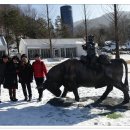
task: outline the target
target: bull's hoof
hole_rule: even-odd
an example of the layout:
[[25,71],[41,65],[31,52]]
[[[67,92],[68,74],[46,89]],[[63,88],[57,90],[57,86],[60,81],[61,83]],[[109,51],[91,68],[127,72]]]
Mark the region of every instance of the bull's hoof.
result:
[[75,98],[75,101],[79,102],[81,100],[79,98]]
[[60,91],[62,90],[57,90],[56,94],[55,95],[56,97],[60,97],[62,92]]
[[124,100],[121,104],[123,105],[129,103],[129,100]]
[[98,99],[96,102],[95,100],[95,104],[99,104],[104,100]]
[[66,97],[66,95],[62,94],[61,96],[62,98]]

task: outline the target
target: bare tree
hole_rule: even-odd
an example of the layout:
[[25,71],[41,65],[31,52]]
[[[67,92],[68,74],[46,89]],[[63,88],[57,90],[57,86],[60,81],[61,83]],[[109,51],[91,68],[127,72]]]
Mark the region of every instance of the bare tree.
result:
[[90,31],[89,26],[89,20],[92,13],[92,9],[90,12],[90,7],[89,9],[90,5],[84,5],[86,4],[82,5],[81,5],[79,9],[80,12],[82,17],[82,22],[81,20],[82,24],[81,25],[77,25],[74,32],[74,36],[77,37],[83,37],[86,41],[87,39],[87,35],[88,35]]
[[47,13],[47,17],[48,29],[48,33],[50,45],[50,57],[52,58],[53,57],[52,48],[51,33],[50,23],[49,14],[48,5],[46,4]]
[[112,12],[109,11],[109,12],[106,18],[111,22],[112,25],[113,23],[114,31],[114,40],[116,44],[116,58],[117,58],[121,57],[119,55],[119,20],[122,14],[120,13],[119,12],[119,5],[115,4],[113,5],[109,5],[109,9],[110,8]]
[[87,24],[86,11],[86,7],[84,3],[84,13],[85,21],[84,19],[85,24],[84,22],[85,28],[85,32],[86,42],[87,44]]
[[55,31],[56,37],[60,37],[58,38],[62,37],[62,33],[61,22],[61,17],[59,16],[57,16],[55,20]]
[[118,18],[117,14],[118,16],[117,12],[118,14],[117,10],[117,6],[118,5],[114,4],[114,19],[115,31],[114,29],[115,33],[115,37],[116,47],[116,58],[120,58],[119,53],[119,41],[118,28]]
[[23,14],[24,12],[25,16],[31,17],[32,19],[36,19],[38,14],[35,8],[31,7],[33,6],[29,4],[30,5],[26,5],[23,9]]
[[119,35],[120,39],[120,44],[122,44],[126,42],[126,40],[130,39],[129,38],[129,33],[128,35],[129,31],[128,33],[129,27],[129,25],[130,21],[127,16],[127,14],[123,14],[119,21],[119,33],[120,31]]
[[47,5],[42,5],[42,10],[41,8],[42,12],[40,13],[40,17],[44,18],[45,20],[46,18],[47,24],[48,33],[47,37],[49,38],[50,52],[50,57],[53,57],[52,43],[52,39],[51,41],[52,37],[56,36],[55,35],[54,32],[54,26],[52,26],[56,23],[54,21],[53,23],[53,18],[57,16],[55,15],[57,15],[55,9],[57,8],[55,8],[51,5],[45,4]]
[[85,30],[84,28],[84,30],[85,38],[87,42],[88,29],[89,23],[89,19],[91,14],[89,10],[89,5],[86,6],[84,3],[83,8],[84,20],[83,21]]

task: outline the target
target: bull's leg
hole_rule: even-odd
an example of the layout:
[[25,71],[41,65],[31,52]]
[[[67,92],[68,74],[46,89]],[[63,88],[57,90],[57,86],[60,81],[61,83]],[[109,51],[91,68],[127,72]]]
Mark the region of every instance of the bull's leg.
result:
[[74,83],[75,80],[73,78],[74,81],[71,81],[70,85],[69,83],[70,89],[71,87],[74,94],[76,102],[77,100],[78,102],[80,98],[79,97],[77,88],[79,87],[77,85],[75,81]]
[[96,103],[101,103],[108,95],[113,89],[113,86],[109,85],[110,86],[107,86],[106,90],[100,98],[100,99],[97,100]]
[[[79,97],[77,88],[74,88],[73,91],[75,98],[76,101],[79,101]],[[61,97],[65,97],[68,91],[65,87],[64,90],[64,91]]]
[[115,85],[115,87],[122,91],[124,95],[124,99],[122,103],[123,104],[129,103],[129,98],[128,89],[122,84],[124,83],[120,83],[120,85]]
[[80,98],[79,97],[77,88],[76,88],[74,90],[73,88],[73,92],[75,97],[76,102],[77,100],[78,102]]
[[61,96],[62,97],[66,97],[68,90],[68,89],[64,87],[64,90]]

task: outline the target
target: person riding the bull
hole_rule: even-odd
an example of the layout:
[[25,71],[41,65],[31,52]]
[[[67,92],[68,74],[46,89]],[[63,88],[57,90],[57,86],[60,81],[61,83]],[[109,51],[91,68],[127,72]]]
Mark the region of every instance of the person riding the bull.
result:
[[85,57],[83,56],[85,59],[86,63],[92,67],[92,64],[96,63],[97,56],[98,56],[94,41],[94,36],[93,35],[89,35],[88,38],[88,42],[87,40],[86,44],[82,45],[83,49],[87,52],[87,55]]
[[83,50],[85,50],[87,54],[86,56],[81,56],[81,61],[82,61],[88,65],[92,68],[95,69],[99,68],[100,65],[109,65],[111,63],[110,60],[109,56],[103,54],[99,55],[98,54],[97,49],[99,48],[97,48],[95,43],[94,42],[94,36],[90,34],[87,39],[89,40],[85,43],[87,44],[82,45]]

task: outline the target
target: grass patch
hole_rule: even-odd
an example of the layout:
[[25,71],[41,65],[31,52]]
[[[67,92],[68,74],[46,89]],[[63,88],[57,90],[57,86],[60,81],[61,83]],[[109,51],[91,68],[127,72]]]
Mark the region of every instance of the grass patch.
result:
[[123,116],[119,113],[115,113],[115,112],[111,114],[109,114],[108,113],[107,118],[114,119],[121,118]]

